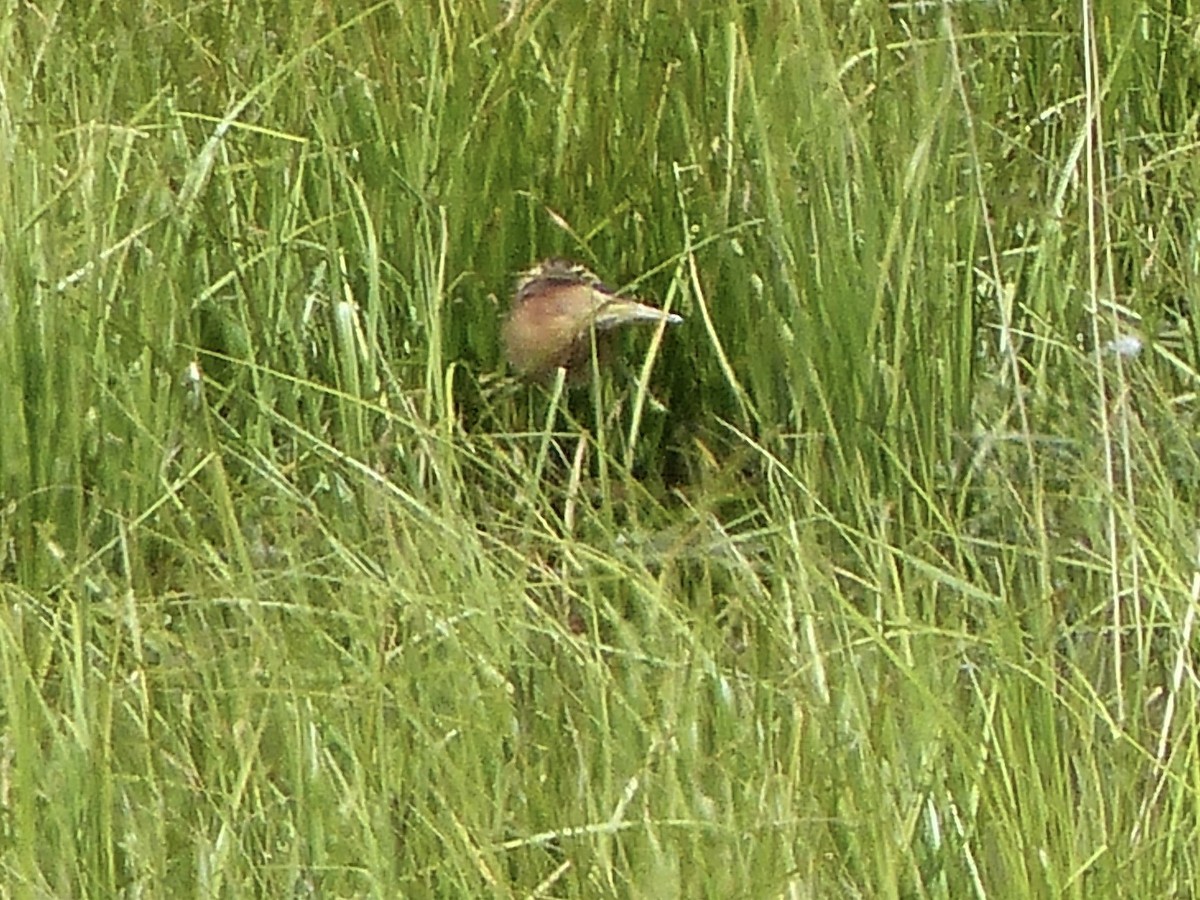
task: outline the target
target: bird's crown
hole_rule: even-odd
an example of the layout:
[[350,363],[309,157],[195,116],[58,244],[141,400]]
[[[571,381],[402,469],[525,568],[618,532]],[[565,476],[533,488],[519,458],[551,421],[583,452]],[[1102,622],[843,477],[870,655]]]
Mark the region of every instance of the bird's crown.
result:
[[614,292],[602,282],[597,275],[583,265],[559,258],[551,258],[542,261],[520,275],[516,288],[516,300],[520,302],[533,295],[552,287],[564,287],[578,285],[586,285],[601,293],[610,295]]

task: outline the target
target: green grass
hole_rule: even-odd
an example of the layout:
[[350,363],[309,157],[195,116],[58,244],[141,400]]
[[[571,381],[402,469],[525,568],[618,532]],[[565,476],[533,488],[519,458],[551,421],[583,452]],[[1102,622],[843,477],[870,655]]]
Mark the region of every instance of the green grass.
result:
[[[5,4],[0,27],[0,894],[17,897],[1193,897],[1200,779],[1195,618],[1200,602],[1197,286],[1195,5],[1121,2],[911,4],[707,0],[176,4]],[[516,272],[558,254],[685,316],[683,327],[623,335],[618,363],[588,389],[520,385],[504,373],[497,335]],[[1142,353],[1121,358],[1107,342],[1136,332]]]

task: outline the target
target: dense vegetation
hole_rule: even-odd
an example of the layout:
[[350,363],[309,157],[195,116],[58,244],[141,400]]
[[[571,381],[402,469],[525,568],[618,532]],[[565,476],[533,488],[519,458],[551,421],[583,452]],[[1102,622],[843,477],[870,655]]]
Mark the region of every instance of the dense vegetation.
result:
[[[16,896],[745,897],[1191,897],[1196,890],[1200,783],[1195,618],[1200,598],[1197,288],[1200,6],[1174,2],[875,3],[846,0],[470,0],[307,3],[2,2],[0,33],[0,894]],[[617,364],[585,388],[521,384],[504,372],[497,334],[516,272],[555,254],[583,262],[623,289],[683,314],[682,327],[623,334]]]

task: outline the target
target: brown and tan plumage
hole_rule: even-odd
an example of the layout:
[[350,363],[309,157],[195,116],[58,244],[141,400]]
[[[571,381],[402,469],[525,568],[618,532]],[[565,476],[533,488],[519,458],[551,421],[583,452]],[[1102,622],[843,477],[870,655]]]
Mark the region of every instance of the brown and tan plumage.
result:
[[619,326],[636,322],[666,322],[673,325],[682,322],[681,317],[631,299],[618,297],[585,267],[552,258],[539,264],[519,277],[511,310],[503,328],[502,336],[508,361],[520,373],[528,377],[546,377],[562,366],[573,380],[585,379],[590,370],[594,332],[600,347],[604,334]]

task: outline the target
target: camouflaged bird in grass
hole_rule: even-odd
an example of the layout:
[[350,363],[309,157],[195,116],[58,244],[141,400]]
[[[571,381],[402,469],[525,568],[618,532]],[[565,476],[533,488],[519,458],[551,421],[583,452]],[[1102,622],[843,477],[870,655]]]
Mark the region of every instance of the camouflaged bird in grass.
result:
[[521,275],[502,335],[508,362],[522,375],[532,378],[546,378],[562,367],[573,382],[583,380],[589,375],[594,332],[598,350],[603,350],[607,333],[622,325],[639,322],[678,324],[683,321],[681,317],[631,299],[621,298],[600,282],[596,275],[583,266],[557,259],[544,261]]

